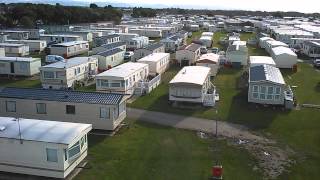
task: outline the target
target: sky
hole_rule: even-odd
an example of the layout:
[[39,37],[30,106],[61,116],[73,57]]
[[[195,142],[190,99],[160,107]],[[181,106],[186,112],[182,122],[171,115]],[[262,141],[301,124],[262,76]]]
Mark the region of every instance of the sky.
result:
[[163,4],[169,6],[179,7],[183,8],[186,7],[191,8],[189,7],[200,8],[216,9],[239,10],[252,10],[275,11],[295,11],[309,13],[320,12],[320,0],[108,0],[110,1],[104,0],[80,0],[83,1],[110,2],[133,3],[138,4],[136,3],[147,4]]

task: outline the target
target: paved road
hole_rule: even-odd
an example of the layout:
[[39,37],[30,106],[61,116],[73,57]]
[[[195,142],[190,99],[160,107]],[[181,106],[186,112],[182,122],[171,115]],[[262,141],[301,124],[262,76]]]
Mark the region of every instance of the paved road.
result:
[[[140,109],[128,108],[127,111],[127,115],[129,118],[138,119],[136,120],[152,123],[173,127],[178,128],[205,132],[208,133],[215,133],[215,129],[216,121],[212,120],[205,119],[193,117],[185,116],[178,115],[160,112],[149,111]],[[230,138],[244,139],[254,141],[266,141],[266,139],[251,133],[248,129],[243,126],[227,122],[218,121],[218,135]]]

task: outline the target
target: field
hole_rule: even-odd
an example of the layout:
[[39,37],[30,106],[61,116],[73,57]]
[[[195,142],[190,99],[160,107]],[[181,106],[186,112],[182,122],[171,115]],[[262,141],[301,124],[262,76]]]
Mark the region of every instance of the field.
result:
[[[311,180],[319,178],[320,156],[320,122],[320,109],[297,108],[297,110],[287,111],[280,108],[257,107],[247,103],[247,89],[239,86],[242,70],[236,69],[222,68],[217,77],[212,80],[216,86],[220,96],[220,101],[216,108],[182,109],[171,107],[168,102],[168,83],[180,69],[180,67],[172,66],[162,77],[163,83],[148,95],[139,98],[127,106],[143,109],[185,115],[230,122],[245,125],[255,132],[276,140],[284,146],[289,146],[297,153],[293,156],[297,163],[277,179],[286,179],[295,180],[306,179]],[[210,174],[210,168],[217,156],[211,151],[213,140],[201,139],[193,132],[158,126],[127,120],[130,125],[128,129],[123,129],[114,137],[107,137],[90,135],[89,144],[89,164],[76,179],[198,179],[207,179]],[[294,73],[289,70],[281,70],[287,84],[297,87],[293,89],[299,105],[306,103],[313,104],[320,104],[320,72],[314,69],[308,62],[298,63],[298,72]],[[224,167],[225,179],[260,179],[261,173],[251,170],[256,162],[245,150],[232,147],[224,141],[219,141],[217,146],[220,150],[219,156]],[[15,81],[0,79],[0,86],[29,87],[41,87],[40,80],[24,79]],[[266,51],[249,45],[249,55],[267,55]],[[216,32],[214,38],[214,47],[223,48],[216,42],[227,34],[222,32]],[[95,91],[95,85],[87,87],[78,87],[77,90],[90,91]],[[252,37],[251,33],[241,35],[241,40],[246,40]],[[199,32],[193,34],[193,38],[200,36]]]
[[[76,180],[99,179],[120,179],[168,179],[173,180],[188,179],[192,180],[199,179],[209,179],[211,167],[214,163],[218,159],[224,166],[224,179],[253,179],[259,179],[260,175],[258,171],[252,172],[254,162],[251,156],[244,150],[230,147],[226,142],[221,140],[214,142],[210,139],[201,139],[193,132],[136,122],[131,124],[128,129],[123,129],[120,133],[113,137],[109,138],[102,136],[89,136],[90,151],[88,157],[90,161],[87,169],[83,169],[81,173],[77,176]],[[219,147],[218,151],[214,148],[210,150],[210,147]]]

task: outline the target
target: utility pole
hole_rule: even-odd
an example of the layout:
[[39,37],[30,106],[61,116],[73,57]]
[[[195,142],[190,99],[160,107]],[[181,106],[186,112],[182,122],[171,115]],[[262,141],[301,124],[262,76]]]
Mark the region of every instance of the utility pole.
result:
[[219,156],[218,154],[219,152],[218,145],[219,147],[218,142],[218,119],[217,121],[218,114],[218,110],[216,110],[215,128],[215,137],[213,141],[216,143],[212,143],[216,146],[212,148],[215,148],[215,161],[216,161],[214,166],[212,168],[212,179],[217,180],[221,180],[223,179],[222,176],[223,169],[221,164],[219,164],[219,159],[218,161]]

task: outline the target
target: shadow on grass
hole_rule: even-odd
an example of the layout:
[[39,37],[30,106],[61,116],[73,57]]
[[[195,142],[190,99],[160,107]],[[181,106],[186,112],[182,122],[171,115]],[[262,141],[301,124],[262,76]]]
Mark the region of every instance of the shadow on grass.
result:
[[268,128],[274,119],[279,115],[287,114],[290,112],[286,110],[281,106],[265,106],[247,102],[247,89],[243,89],[236,95],[232,98],[231,106],[229,110],[227,119],[230,123],[231,122],[244,125],[252,129],[263,129]]
[[317,85],[315,87],[315,91],[319,93],[320,93],[320,80]]

